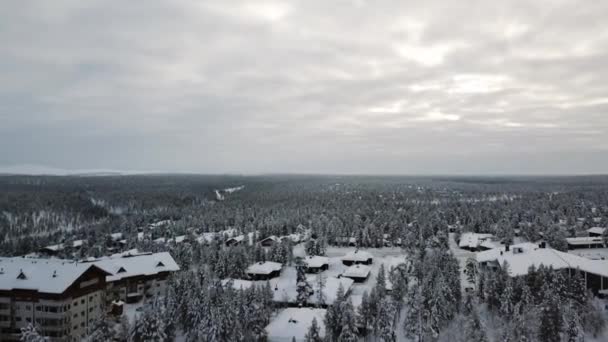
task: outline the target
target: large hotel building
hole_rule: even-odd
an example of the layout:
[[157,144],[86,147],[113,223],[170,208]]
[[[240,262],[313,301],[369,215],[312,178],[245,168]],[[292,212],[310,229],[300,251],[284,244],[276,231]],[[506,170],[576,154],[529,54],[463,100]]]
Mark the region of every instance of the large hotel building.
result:
[[107,311],[109,302],[113,300],[122,300],[128,302],[135,302],[156,296],[165,294],[167,280],[170,273],[180,269],[169,253],[143,254],[126,254],[85,262],[79,262],[56,259],[38,259],[21,257],[11,258],[0,258],[0,341],[20,341],[21,329],[31,324],[36,326],[41,335],[47,336],[51,342],[79,341],[86,336],[96,320]]

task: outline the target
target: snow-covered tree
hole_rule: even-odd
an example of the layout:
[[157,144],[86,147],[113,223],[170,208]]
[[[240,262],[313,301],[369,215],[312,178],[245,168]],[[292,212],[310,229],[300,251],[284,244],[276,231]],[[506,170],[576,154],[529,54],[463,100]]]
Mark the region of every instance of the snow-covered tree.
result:
[[298,305],[302,306],[306,306],[309,298],[312,294],[314,292],[311,286],[307,280],[305,274],[304,267],[300,258],[296,261],[297,281],[296,279],[297,301]]
[[316,293],[317,298],[317,302],[319,306],[322,306],[326,304],[326,300],[324,291],[326,286],[326,279],[324,274],[323,273],[319,273],[316,278],[317,282],[317,295]]
[[340,305],[342,315],[341,320],[341,326],[340,333],[338,338],[338,342],[357,342],[358,339],[356,322],[356,318],[353,306],[351,300],[347,299]]
[[323,340],[320,336],[320,329],[317,322],[316,318],[313,318],[311,325],[305,337],[306,342],[322,342]]
[[381,264],[377,275],[375,289],[380,298],[383,298],[386,294],[386,274],[384,264]]
[[25,328],[21,328],[21,332],[20,339],[21,342],[44,342],[48,341],[48,338],[41,336],[38,332],[35,326],[31,324],[28,324]]
[[93,326],[90,330],[90,334],[86,337],[86,342],[104,342],[112,340],[114,337],[115,333],[111,326],[110,327],[109,321],[107,316],[103,315],[94,322]]
[[156,301],[150,305],[145,306],[141,315],[137,317],[135,322],[130,332],[129,337],[129,342],[159,341],[164,341],[166,338],[164,308],[159,302]]

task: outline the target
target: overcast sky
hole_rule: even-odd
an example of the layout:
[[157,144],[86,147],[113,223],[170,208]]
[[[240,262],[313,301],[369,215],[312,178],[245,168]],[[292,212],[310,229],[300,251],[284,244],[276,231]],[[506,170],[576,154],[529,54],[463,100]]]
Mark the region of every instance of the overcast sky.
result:
[[608,173],[608,1],[304,1],[228,1],[178,0],[155,1],[7,0],[0,7],[0,166],[34,164],[70,169],[104,169],[223,173],[297,172],[302,173],[479,174]]

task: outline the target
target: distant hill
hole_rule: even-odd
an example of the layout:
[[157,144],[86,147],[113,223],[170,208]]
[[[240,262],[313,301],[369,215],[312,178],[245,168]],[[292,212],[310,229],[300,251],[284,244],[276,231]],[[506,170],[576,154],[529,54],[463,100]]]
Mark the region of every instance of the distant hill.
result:
[[0,175],[27,175],[38,176],[42,175],[57,176],[107,176],[128,175],[150,173],[150,172],[133,171],[98,169],[81,169],[73,170],[56,168],[42,165],[32,164],[20,164],[22,165],[0,166]]

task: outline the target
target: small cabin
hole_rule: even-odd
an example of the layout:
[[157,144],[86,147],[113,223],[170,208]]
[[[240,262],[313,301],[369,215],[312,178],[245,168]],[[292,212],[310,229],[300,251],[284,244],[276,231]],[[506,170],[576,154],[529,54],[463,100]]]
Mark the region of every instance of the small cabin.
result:
[[368,252],[357,250],[354,251],[349,253],[342,257],[342,263],[347,266],[352,266],[350,265],[358,264],[371,265],[373,262],[373,256]]
[[357,264],[358,265],[353,265],[348,268],[342,275],[344,277],[350,278],[356,283],[361,283],[365,282],[368,278],[371,272],[371,267],[367,265]]
[[576,237],[574,238],[566,238],[568,246],[568,250],[578,249],[599,248],[605,248],[605,242],[603,237]]
[[329,266],[329,258],[321,256],[308,256],[302,260],[304,264],[306,273],[319,273],[323,271],[328,270]]
[[606,228],[600,227],[592,227],[587,230],[589,237],[602,237],[606,230]]
[[251,280],[268,280],[280,276],[282,265],[281,263],[272,262],[266,261],[268,262],[259,262],[252,265],[247,268],[246,273]]
[[271,247],[275,245],[276,244],[280,243],[281,240],[276,236],[273,235],[259,241],[259,244],[263,247]]

